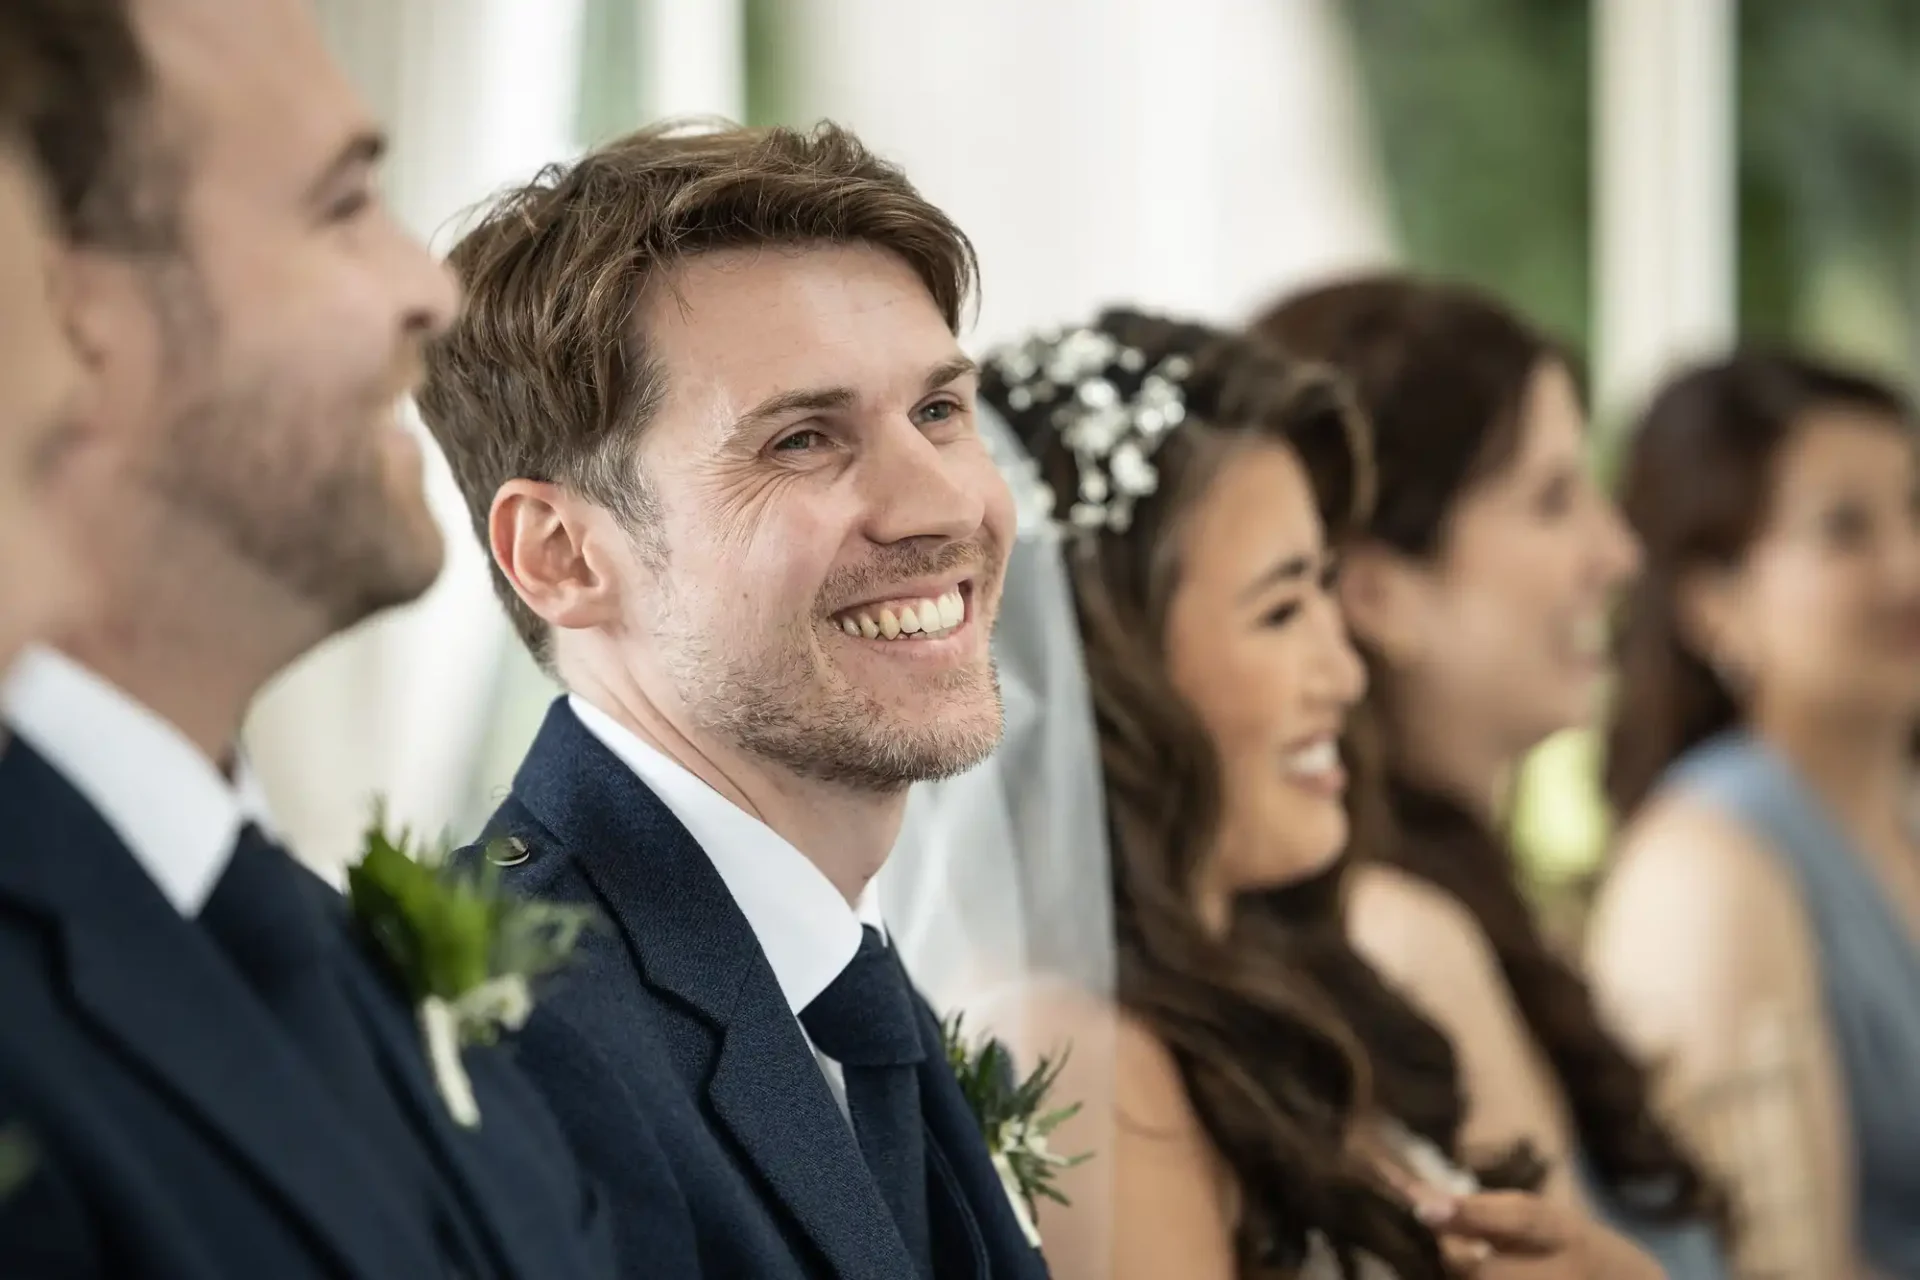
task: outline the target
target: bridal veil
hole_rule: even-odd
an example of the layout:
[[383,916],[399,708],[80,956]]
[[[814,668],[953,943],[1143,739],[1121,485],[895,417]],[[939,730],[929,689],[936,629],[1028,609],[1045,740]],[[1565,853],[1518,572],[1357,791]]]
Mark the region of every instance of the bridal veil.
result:
[[918,985],[942,1016],[964,1014],[968,1036],[993,1035],[1011,1048],[1024,1075],[1042,1056],[1067,1059],[1048,1106],[1080,1105],[1081,1112],[1054,1134],[1052,1148],[1061,1155],[1091,1154],[1085,1164],[1062,1172],[1058,1184],[1073,1206],[1042,1205],[1039,1224],[1051,1259],[1070,1252],[1072,1276],[1106,1276],[1112,1193],[1113,1076],[1115,947],[1106,819],[1095,724],[1062,542],[1045,488],[1013,431],[983,402],[979,425],[1016,498],[1020,518],[993,644],[1005,711],[1005,737],[990,759],[958,778],[914,787],[898,844],[879,882],[888,931]]

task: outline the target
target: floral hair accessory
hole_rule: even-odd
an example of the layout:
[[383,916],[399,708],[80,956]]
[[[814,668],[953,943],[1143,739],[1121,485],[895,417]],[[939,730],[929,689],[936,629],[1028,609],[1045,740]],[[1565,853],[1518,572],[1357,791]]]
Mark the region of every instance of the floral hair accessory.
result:
[[[1192,371],[1192,361],[1184,354],[1171,354],[1149,368],[1143,353],[1096,328],[1044,332],[991,353],[987,361],[1005,382],[1008,413],[1023,416],[1039,412],[1072,453],[1077,469],[1077,490],[1059,523],[1078,533],[1127,530],[1136,502],[1156,492],[1160,478],[1152,460],[1163,439],[1187,417],[1183,383]],[[1052,512],[1060,509],[1059,497],[1047,489]]]

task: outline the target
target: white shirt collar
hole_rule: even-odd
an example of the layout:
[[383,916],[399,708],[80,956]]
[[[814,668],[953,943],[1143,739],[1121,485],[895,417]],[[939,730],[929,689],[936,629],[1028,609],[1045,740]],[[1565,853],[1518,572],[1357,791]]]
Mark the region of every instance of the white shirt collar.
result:
[[232,855],[243,823],[251,820],[270,830],[264,795],[243,759],[233,784],[170,723],[91,671],[54,650],[35,648],[18,659],[0,694],[6,722],[93,805],[176,909],[187,918],[198,915]]
[[583,725],[638,776],[674,814],[706,853],[757,938],[792,1012],[797,1016],[846,968],[860,947],[863,923],[881,928],[877,892],[870,884],[856,912],[815,864],[779,834],[583,698],[573,694],[568,703]]

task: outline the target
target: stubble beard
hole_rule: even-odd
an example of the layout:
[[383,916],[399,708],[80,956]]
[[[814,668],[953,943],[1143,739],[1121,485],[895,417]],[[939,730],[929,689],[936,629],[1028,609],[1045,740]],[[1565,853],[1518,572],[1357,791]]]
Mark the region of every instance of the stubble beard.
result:
[[702,728],[747,753],[805,779],[861,792],[894,793],[918,782],[951,778],[979,764],[998,745],[1004,723],[998,676],[989,658],[970,668],[929,676],[923,686],[929,704],[944,708],[934,723],[921,723],[821,663],[808,629],[795,627],[778,646],[757,655],[727,655],[682,633],[672,674],[693,719]]
[[[183,264],[155,284],[155,304],[162,317],[168,367],[199,379],[199,390],[176,406],[161,436],[161,448],[145,478],[174,519],[199,524],[240,561],[321,613],[330,632],[341,631],[380,611],[419,598],[438,576],[445,549],[437,526],[422,508],[410,516],[392,490],[368,421],[337,423],[328,420],[354,411],[351,394],[323,404],[280,370],[260,369],[245,377],[222,378],[216,373],[223,336],[221,323],[190,267]],[[379,409],[370,390],[364,411],[369,419]]]

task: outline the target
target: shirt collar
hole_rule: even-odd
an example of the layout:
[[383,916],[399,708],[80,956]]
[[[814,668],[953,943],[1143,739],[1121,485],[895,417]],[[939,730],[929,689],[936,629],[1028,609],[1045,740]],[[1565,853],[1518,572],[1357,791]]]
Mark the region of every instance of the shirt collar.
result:
[[797,1016],[846,968],[860,948],[863,924],[882,930],[877,891],[869,884],[856,911],[815,864],[779,834],[583,698],[573,694],[568,703],[582,724],[644,782],[677,818],[706,853],[759,942],[791,1011]]
[[232,783],[170,723],[88,669],[53,650],[35,648],[20,657],[0,692],[0,706],[9,725],[79,791],[118,835],[174,907],[185,917],[197,916],[230,859],[243,824],[251,820],[270,830],[264,794],[243,759]]

